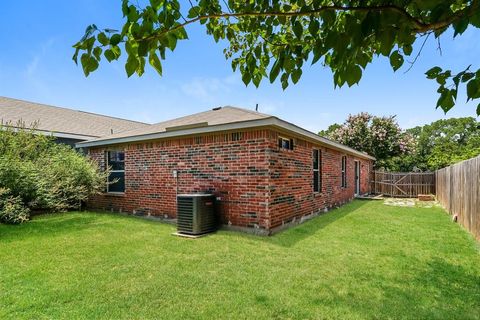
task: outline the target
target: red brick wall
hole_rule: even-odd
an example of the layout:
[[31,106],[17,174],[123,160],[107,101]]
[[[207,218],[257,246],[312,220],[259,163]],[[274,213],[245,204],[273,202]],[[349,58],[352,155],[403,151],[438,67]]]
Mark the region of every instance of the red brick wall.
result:
[[[176,217],[176,193],[178,187],[178,193],[212,192],[219,198],[218,205],[222,223],[236,226],[269,229],[280,226],[302,216],[339,205],[354,197],[354,157],[347,154],[347,188],[341,188],[341,152],[317,146],[300,139],[295,139],[295,150],[286,150],[278,148],[278,133],[267,129],[243,132],[240,140],[233,141],[232,133],[228,133],[148,143],[128,144],[109,149],[125,150],[125,170],[126,190],[124,195],[98,195],[89,201],[89,207],[110,210]],[[313,194],[312,148],[320,148],[322,159],[322,192]],[[368,174],[372,164],[368,161],[357,159],[361,161],[361,193],[369,192]],[[89,149],[90,156],[104,166],[106,148]],[[175,169],[178,173],[178,180],[172,176]]]
[[[360,194],[369,193],[369,176],[371,161],[362,160],[353,156],[299,139],[295,139],[295,145],[294,150],[280,149],[277,145],[277,136],[275,133],[270,146],[270,189],[269,210],[271,218],[271,229],[303,216],[334,207],[338,206],[354,198],[355,187],[354,160],[360,161]],[[313,193],[313,149],[321,150],[321,192]],[[341,172],[342,164],[341,159],[343,155],[347,155],[347,188],[342,188],[341,183]]]
[[[267,151],[269,130],[256,131],[243,132],[241,141],[232,141],[232,133],[175,140],[119,146],[117,149],[125,150],[125,176],[126,186],[125,195],[99,195],[90,200],[89,205],[95,208],[118,210],[129,212],[141,212],[146,214],[176,216],[176,194],[178,186],[178,193],[211,192],[220,198],[219,204],[222,223],[250,227],[266,227],[267,207],[264,197],[268,187],[268,168]],[[104,165],[105,148],[90,150],[90,156]],[[178,180],[172,176],[175,169],[178,173]]]

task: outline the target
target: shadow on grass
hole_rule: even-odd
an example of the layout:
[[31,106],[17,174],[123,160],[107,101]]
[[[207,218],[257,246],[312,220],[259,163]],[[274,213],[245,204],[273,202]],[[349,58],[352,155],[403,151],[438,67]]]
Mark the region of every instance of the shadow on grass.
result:
[[480,312],[480,276],[474,274],[460,265],[453,264],[443,259],[436,257],[426,263],[422,271],[417,274],[408,287],[401,284],[393,283],[387,279],[384,283],[391,284],[383,287],[384,293],[384,299],[381,304],[387,309],[391,310],[402,306],[405,310],[398,310],[398,314],[401,314],[416,304],[424,307],[415,307],[412,316],[425,319],[451,319],[458,318],[460,314],[463,319],[478,319]]
[[[56,236],[98,227],[102,224],[98,216],[110,216],[116,219],[133,219],[136,221],[151,224],[156,224],[159,222],[140,219],[131,216],[105,212],[66,212],[68,213],[48,214],[38,215],[31,221],[21,225],[13,226],[0,224],[0,241],[14,241],[32,237]],[[324,228],[350,214],[366,204],[367,200],[356,200],[315,217],[310,220],[303,223],[286,229],[272,236],[266,237],[250,235],[245,233],[230,231],[226,231],[230,234],[247,238],[253,240],[266,242],[285,247],[290,247],[303,240],[310,237]]]
[[324,228],[358,210],[363,206],[367,204],[368,200],[355,200],[332,210],[315,217],[310,220],[295,226],[290,227],[271,236],[267,237],[262,237],[244,234],[243,236],[277,245],[284,247],[291,247],[301,241],[313,236]]
[[0,241],[10,242],[11,241],[17,241],[34,237],[40,237],[57,236],[74,232],[78,232],[98,226],[98,213],[68,212],[64,213],[44,214],[35,216],[32,220],[20,225],[8,225],[0,224]]
[[[358,318],[389,319],[394,315],[399,319],[479,319],[480,311],[480,277],[462,266],[453,264],[441,258],[434,258],[421,266],[415,266],[422,268],[408,280],[397,277],[387,277],[377,274],[372,270],[370,279],[366,280],[364,275],[360,276],[354,272],[349,275],[355,282],[369,281],[373,285],[377,284],[378,288],[372,288],[372,292],[368,290],[356,290],[350,287],[345,287],[341,290],[332,290],[327,288],[331,301],[335,301],[336,305],[345,307],[350,311],[346,313],[356,314]],[[323,301],[312,301],[319,304],[326,303]],[[381,294],[370,294],[379,290]]]

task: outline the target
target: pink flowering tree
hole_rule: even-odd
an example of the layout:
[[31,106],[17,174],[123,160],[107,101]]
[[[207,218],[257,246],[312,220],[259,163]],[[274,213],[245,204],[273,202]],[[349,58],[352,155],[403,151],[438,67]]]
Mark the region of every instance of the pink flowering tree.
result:
[[376,167],[381,168],[389,169],[389,160],[396,157],[412,153],[415,148],[415,141],[412,135],[401,129],[396,121],[394,116],[377,117],[365,112],[354,115],[350,115],[342,125],[335,124],[331,126],[325,131],[318,133],[325,137],[361,151],[365,152],[377,158]]

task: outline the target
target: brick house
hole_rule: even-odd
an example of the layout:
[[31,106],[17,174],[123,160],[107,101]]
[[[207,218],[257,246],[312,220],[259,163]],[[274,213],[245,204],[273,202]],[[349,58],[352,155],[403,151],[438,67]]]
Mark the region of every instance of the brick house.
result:
[[216,195],[219,215],[223,224],[235,229],[246,229],[261,234],[268,234],[349,201],[356,195],[369,192],[368,176],[373,166],[374,158],[366,154],[327,139],[273,116],[234,107],[223,107],[102,138],[79,143],[77,147],[85,148],[90,156],[104,168],[108,165],[111,169],[110,180],[116,182],[107,186],[106,192],[91,199],[88,205],[94,208],[174,218],[176,214],[176,194],[200,192],[208,192]]

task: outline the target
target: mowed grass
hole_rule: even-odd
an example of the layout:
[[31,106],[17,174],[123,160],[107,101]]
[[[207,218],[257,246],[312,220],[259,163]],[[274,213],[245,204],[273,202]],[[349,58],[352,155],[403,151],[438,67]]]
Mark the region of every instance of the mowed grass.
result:
[[180,319],[305,319],[309,318],[320,319],[480,319],[480,253],[479,244],[440,208],[405,208],[386,206],[379,202],[355,201],[303,224],[268,238],[223,231],[195,240],[172,236],[174,226],[136,218],[102,213],[72,213],[41,216],[21,226],[0,225],[0,319],[74,319],[78,318],[135,319],[157,318]]

